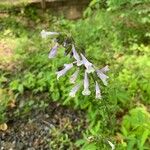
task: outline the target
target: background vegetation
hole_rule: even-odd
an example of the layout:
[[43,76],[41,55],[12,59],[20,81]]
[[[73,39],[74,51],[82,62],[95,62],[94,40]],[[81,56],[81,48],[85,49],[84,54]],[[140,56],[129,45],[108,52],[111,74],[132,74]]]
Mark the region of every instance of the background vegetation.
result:
[[[84,18],[73,21],[65,19],[61,17],[58,18],[50,15],[49,11],[41,15],[38,9],[31,7],[21,6],[15,12],[15,8],[0,5],[1,10],[5,10],[8,12],[3,14],[0,20],[0,85],[0,124],[8,123],[11,118],[20,118],[24,117],[33,109],[40,109],[44,110],[51,102],[56,102],[78,111],[82,110],[86,115],[87,125],[85,129],[79,129],[82,135],[80,139],[76,139],[76,141],[72,141],[70,136],[66,138],[66,133],[56,132],[49,144],[52,149],[65,149],[66,144],[69,149],[97,150],[104,149],[112,149],[107,141],[111,141],[115,146],[117,150],[146,150],[150,149],[150,88],[150,7],[149,0],[92,0],[88,7],[84,12]],[[94,95],[87,97],[82,96],[80,91],[74,99],[68,96],[71,86],[68,81],[68,75],[56,82],[55,72],[66,60],[61,52],[63,48],[60,48],[60,55],[55,59],[50,61],[47,57],[50,48],[53,44],[51,38],[43,40],[40,36],[41,29],[46,29],[50,31],[61,31],[72,34],[79,46],[84,47],[88,58],[97,66],[102,67],[107,64],[110,68],[109,77],[109,83],[107,87],[102,87],[102,91],[103,99],[99,101],[95,100]],[[41,99],[41,95],[46,95],[46,99]],[[78,128],[81,126],[78,123]],[[82,120],[86,118],[79,118]]]

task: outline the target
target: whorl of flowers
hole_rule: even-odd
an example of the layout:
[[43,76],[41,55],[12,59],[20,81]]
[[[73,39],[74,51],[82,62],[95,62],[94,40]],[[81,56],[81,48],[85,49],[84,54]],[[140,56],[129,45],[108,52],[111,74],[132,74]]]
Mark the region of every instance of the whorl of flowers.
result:
[[[81,87],[83,87],[82,94],[85,95],[89,95],[91,94],[90,85],[90,78],[93,79],[95,86],[95,97],[96,99],[100,99],[102,98],[101,94],[101,90],[99,82],[101,80],[104,85],[107,86],[107,79],[109,78],[105,73],[110,70],[109,69],[108,65],[100,69],[96,68],[87,58],[85,55],[83,50],[76,45],[72,37],[69,36],[63,33],[53,32],[46,32],[44,29],[41,33],[42,38],[46,38],[48,36],[53,36],[54,39],[55,37],[55,44],[51,49],[49,53],[48,58],[52,59],[52,58],[56,57],[58,49],[61,46],[65,48],[65,56],[70,55],[72,60],[72,62],[68,64],[64,64],[64,68],[63,69],[56,72],[57,78],[58,79],[62,76],[64,76],[67,72],[73,68],[76,68],[76,71],[71,75],[70,79],[70,83],[75,84],[71,91],[70,90],[69,96],[74,97],[75,97],[75,94],[79,91]],[[78,77],[79,79],[79,75],[82,76],[83,79],[81,83],[79,82],[78,84],[77,79]]]

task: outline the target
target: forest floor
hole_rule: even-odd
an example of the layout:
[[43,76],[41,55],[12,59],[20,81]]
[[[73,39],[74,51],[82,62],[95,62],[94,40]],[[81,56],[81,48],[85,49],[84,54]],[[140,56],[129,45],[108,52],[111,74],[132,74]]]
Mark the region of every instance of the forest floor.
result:
[[[45,108],[45,110],[33,109],[23,117],[23,115],[19,117],[14,118],[14,117],[7,122],[8,129],[5,131],[0,131],[0,150],[11,150],[9,149],[18,150],[47,150],[51,148],[51,146],[49,145],[53,145],[53,149],[58,148],[56,147],[61,147],[61,144],[66,144],[66,150],[67,148],[68,142],[74,143],[74,142],[82,137],[82,132],[86,127],[85,114],[81,111],[76,111],[70,108],[64,107],[56,103],[49,103],[48,107]],[[73,148],[76,149],[75,145],[72,145]],[[10,112],[9,110],[9,114],[10,116]],[[69,139],[69,141],[66,140]]]

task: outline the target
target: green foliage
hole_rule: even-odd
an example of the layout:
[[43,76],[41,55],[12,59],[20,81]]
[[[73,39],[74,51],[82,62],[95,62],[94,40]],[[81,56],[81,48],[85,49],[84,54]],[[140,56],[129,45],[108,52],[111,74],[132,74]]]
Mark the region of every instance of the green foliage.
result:
[[13,101],[14,97],[12,93],[12,92],[5,90],[7,89],[1,89],[0,87],[0,124],[1,124],[5,122],[7,118],[6,111],[8,107],[10,102]]
[[[13,62],[16,66],[11,70],[0,70],[0,85],[3,90],[12,90],[18,102],[23,105],[20,109],[15,111],[16,116],[23,116],[29,113],[33,108],[40,109],[44,108],[48,105],[48,101],[57,101],[63,105],[67,105],[75,109],[81,109],[86,112],[88,124],[86,131],[83,131],[83,138],[76,141],[76,146],[83,150],[110,149],[110,146],[107,141],[109,140],[116,144],[116,149],[120,150],[125,149],[148,149],[148,138],[150,134],[149,123],[149,114],[146,109],[150,103],[150,70],[149,72],[150,64],[149,42],[150,36],[150,26],[149,5],[148,1],[138,0],[92,0],[84,15],[84,19],[76,21],[69,21],[64,19],[50,18],[41,25],[44,17],[39,18],[37,14],[37,10],[28,7],[21,16],[22,18],[17,20],[16,16],[12,15],[8,18],[3,18],[0,22],[2,26],[0,29],[2,31],[0,37],[4,39],[14,40],[16,46],[14,50]],[[108,87],[101,87],[103,98],[101,101],[96,101],[94,94],[88,97],[83,97],[79,92],[74,99],[68,96],[71,86],[68,81],[68,77],[72,74],[74,70],[70,71],[66,76],[57,81],[55,73],[64,63],[68,63],[69,59],[65,58],[62,53],[64,49],[60,46],[58,57],[54,60],[49,60],[47,55],[53,44],[52,39],[42,40],[40,36],[40,32],[44,27],[52,31],[63,31],[71,33],[78,45],[84,48],[88,57],[94,64],[100,68],[107,64],[110,66],[109,81]],[[72,148],[74,144],[70,139],[68,135],[54,128],[52,134],[53,140],[50,144],[53,149],[64,148]],[[6,111],[9,98],[6,93],[2,93],[2,103],[0,100],[0,122],[6,121]],[[114,138],[118,132],[122,135],[123,143],[119,142]],[[39,95],[47,93],[46,99],[41,100]],[[31,96],[39,96],[40,102],[35,101]],[[33,21],[30,26],[21,20]],[[146,107],[136,107],[141,103]],[[30,96],[25,97],[28,92]],[[129,114],[125,115],[127,111]],[[22,103],[22,98],[24,102]]]
[[4,94],[2,92],[2,88],[0,91],[0,100],[1,98],[0,105],[0,123],[1,123],[5,121],[5,115],[6,111],[5,113],[8,101],[6,99],[2,94]]
[[126,144],[126,149],[133,149],[133,148],[141,150],[145,149],[149,149],[149,144],[148,140],[150,135],[150,126],[149,128],[150,120],[150,115],[145,108],[146,107],[137,107],[129,111],[129,115],[124,116],[121,126],[121,130],[123,135],[125,146]]

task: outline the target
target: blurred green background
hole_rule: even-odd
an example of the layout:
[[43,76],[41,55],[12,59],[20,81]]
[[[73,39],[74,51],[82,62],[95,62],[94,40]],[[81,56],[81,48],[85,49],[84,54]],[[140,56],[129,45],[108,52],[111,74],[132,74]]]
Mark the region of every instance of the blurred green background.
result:
[[[52,150],[65,150],[67,144],[67,149],[98,150],[112,149],[108,144],[107,140],[111,141],[115,146],[117,150],[150,150],[150,0],[108,0],[74,1],[68,0],[61,2],[61,0],[57,2],[48,2],[41,7],[41,2],[25,1],[15,1],[1,1],[0,4],[0,93],[0,125],[6,123],[9,127],[9,120],[13,118],[24,118],[33,110],[40,109],[45,110],[51,102],[55,102],[61,105],[78,111],[82,110],[86,115],[87,126],[84,129],[80,128],[80,124],[76,124],[81,134],[80,139],[75,139],[68,135],[63,141],[65,133],[61,133],[57,134],[48,142]],[[71,86],[68,81],[68,75],[57,82],[55,73],[58,67],[62,66],[67,59],[60,53],[56,59],[52,60],[47,59],[49,50],[52,46],[52,38],[42,39],[39,33],[44,29],[48,31],[65,32],[72,35],[79,46],[84,47],[87,56],[94,64],[100,68],[108,64],[110,68],[109,75],[109,83],[107,87],[102,87],[103,100],[95,102],[93,94],[89,97],[83,97],[79,91],[77,96],[73,99],[68,96]],[[24,101],[21,109],[18,105]],[[44,99],[40,99],[42,95],[46,95]],[[80,119],[86,119],[81,116]],[[62,47],[59,51],[63,51]]]

